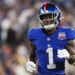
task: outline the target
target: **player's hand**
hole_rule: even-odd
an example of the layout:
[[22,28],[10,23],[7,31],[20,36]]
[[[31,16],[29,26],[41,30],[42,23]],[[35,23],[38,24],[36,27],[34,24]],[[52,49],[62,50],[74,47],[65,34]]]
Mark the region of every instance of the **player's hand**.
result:
[[36,64],[34,62],[30,61],[29,60],[26,64],[26,70],[30,72],[32,72],[36,71]]
[[62,49],[61,51],[59,48],[57,54],[58,58],[64,58],[69,59],[70,55],[69,53],[66,49]]

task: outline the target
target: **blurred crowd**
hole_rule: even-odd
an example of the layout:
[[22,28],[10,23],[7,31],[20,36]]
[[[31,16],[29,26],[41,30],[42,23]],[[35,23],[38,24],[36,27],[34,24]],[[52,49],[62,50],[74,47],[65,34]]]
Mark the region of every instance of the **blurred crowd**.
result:
[[[75,9],[74,11],[75,7],[75,0],[0,0],[0,75],[36,75],[36,72],[32,73],[27,72],[25,68],[25,65],[28,59],[29,53],[29,49],[27,37],[28,30],[32,28],[37,28],[41,26],[39,22],[38,11],[40,7],[43,3],[50,2],[51,2],[59,6],[61,10],[61,25],[59,26],[70,27],[74,29],[75,29]],[[71,67],[67,62],[66,64],[66,71],[67,75],[75,75],[75,71],[74,71],[75,69],[72,65]]]

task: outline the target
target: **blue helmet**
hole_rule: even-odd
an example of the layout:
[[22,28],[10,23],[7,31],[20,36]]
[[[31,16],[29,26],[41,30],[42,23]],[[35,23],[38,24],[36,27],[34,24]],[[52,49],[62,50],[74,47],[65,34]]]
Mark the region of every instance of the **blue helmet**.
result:
[[[39,12],[39,16],[42,27],[48,30],[50,30],[57,26],[58,24],[59,26],[60,20],[60,11],[58,7],[57,6],[50,3],[46,3],[40,8]],[[50,15],[51,17],[51,18],[49,21],[48,25],[45,25],[42,19],[44,18],[42,17],[47,15]],[[53,20],[53,24],[50,23],[51,19],[52,20]]]

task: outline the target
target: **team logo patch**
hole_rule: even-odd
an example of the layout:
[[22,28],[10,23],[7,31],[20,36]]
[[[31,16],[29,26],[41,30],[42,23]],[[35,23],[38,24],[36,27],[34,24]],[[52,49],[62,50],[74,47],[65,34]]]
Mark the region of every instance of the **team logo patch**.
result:
[[59,40],[63,40],[66,39],[66,34],[63,32],[59,32],[58,37]]

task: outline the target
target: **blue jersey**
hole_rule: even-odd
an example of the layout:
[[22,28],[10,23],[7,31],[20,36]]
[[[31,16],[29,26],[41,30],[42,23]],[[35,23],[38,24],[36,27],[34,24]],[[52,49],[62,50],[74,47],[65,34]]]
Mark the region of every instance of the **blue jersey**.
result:
[[41,28],[35,29],[31,29],[28,34],[28,38],[31,42],[32,41],[33,46],[37,47],[36,48],[36,51],[35,52],[37,57],[38,65],[38,74],[41,75],[53,75],[60,74],[64,74],[65,64],[65,59],[63,58],[59,58],[57,57],[57,53],[58,49],[65,49],[66,46],[69,40],[74,39],[75,39],[75,33],[71,28],[67,28],[57,27],[59,28],[55,31],[57,32],[55,32],[49,36],[43,32]]

